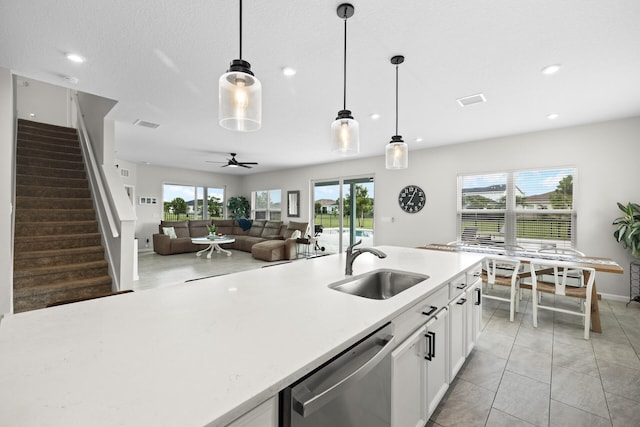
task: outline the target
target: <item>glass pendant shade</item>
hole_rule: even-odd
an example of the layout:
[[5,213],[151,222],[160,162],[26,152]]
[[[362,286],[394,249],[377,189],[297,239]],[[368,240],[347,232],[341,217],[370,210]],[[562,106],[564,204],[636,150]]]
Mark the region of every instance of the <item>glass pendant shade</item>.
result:
[[228,72],[222,75],[219,80],[219,124],[224,128],[234,131],[242,131],[246,132],[259,130],[261,126],[262,113],[261,90],[261,83],[250,71],[248,62],[240,60],[234,60]]
[[408,168],[408,144],[402,141],[400,136],[397,135],[392,137],[392,141],[387,145],[385,150],[386,162],[386,169],[404,169]]
[[343,110],[339,112],[338,116],[331,126],[332,140],[333,149],[332,151],[345,156],[357,154],[359,151],[359,123],[350,115],[350,111],[346,110]]

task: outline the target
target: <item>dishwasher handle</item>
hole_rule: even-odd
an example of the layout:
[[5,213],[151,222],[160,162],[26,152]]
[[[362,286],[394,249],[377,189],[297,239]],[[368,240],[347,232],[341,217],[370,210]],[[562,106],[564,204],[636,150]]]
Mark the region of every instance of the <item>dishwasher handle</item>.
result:
[[364,377],[374,368],[393,350],[395,342],[395,337],[389,334],[383,338],[378,338],[373,341],[376,347],[381,347],[378,351],[364,363],[352,372],[347,372],[343,373],[335,372],[335,375],[339,377],[333,381],[331,385],[318,392],[314,392],[304,385],[304,382],[295,387],[291,396],[293,409],[304,418],[321,408],[354,383]]

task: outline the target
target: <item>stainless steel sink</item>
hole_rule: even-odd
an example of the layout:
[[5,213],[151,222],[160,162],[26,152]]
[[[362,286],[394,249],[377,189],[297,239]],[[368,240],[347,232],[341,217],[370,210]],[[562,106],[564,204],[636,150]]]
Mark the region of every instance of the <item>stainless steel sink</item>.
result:
[[330,284],[329,288],[345,293],[371,299],[382,300],[390,298],[429,278],[429,276],[415,273],[389,269],[379,269],[361,275],[355,276]]

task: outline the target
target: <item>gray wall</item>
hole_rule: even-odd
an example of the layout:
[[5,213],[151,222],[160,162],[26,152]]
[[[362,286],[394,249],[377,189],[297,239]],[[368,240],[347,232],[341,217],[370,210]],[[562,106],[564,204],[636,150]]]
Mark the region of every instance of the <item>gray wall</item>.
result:
[[[386,171],[383,156],[247,176],[243,182],[243,191],[246,195],[255,190],[281,188],[283,192],[300,189],[302,202],[308,207],[301,214],[307,221],[311,212],[309,187],[311,180],[334,178],[340,176],[371,174],[375,175],[375,245],[416,246],[431,242],[446,242],[456,239],[456,176],[461,173],[484,172],[569,166],[577,167],[575,202],[578,212],[578,248],[589,255],[613,258],[627,270],[632,257],[613,238],[612,220],[620,215],[615,202],[640,202],[636,165],[640,155],[640,117],[626,119],[548,131],[518,135],[421,150],[410,150],[409,169],[401,171]],[[397,202],[399,189],[409,184],[419,185],[427,192],[427,206],[418,214],[408,214],[401,211]],[[597,279],[598,289],[601,293],[627,297],[629,290],[628,270],[624,275],[598,273]],[[394,222],[382,222],[383,218],[394,218]]]

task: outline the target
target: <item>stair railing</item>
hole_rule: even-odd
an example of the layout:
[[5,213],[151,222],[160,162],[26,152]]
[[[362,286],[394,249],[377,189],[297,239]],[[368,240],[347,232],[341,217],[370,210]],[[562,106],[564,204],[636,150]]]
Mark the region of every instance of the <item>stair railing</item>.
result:
[[[120,233],[118,227],[114,218],[113,209],[106,192],[99,166],[98,165],[90,143],[90,139],[88,133],[76,94],[73,97],[77,111],[77,123],[82,149],[88,161],[87,166],[90,170],[88,175],[91,182],[91,187],[97,189],[100,204],[104,207],[104,210],[109,229],[113,238],[118,238]],[[103,223],[102,219],[102,209],[97,209],[100,222]]]

